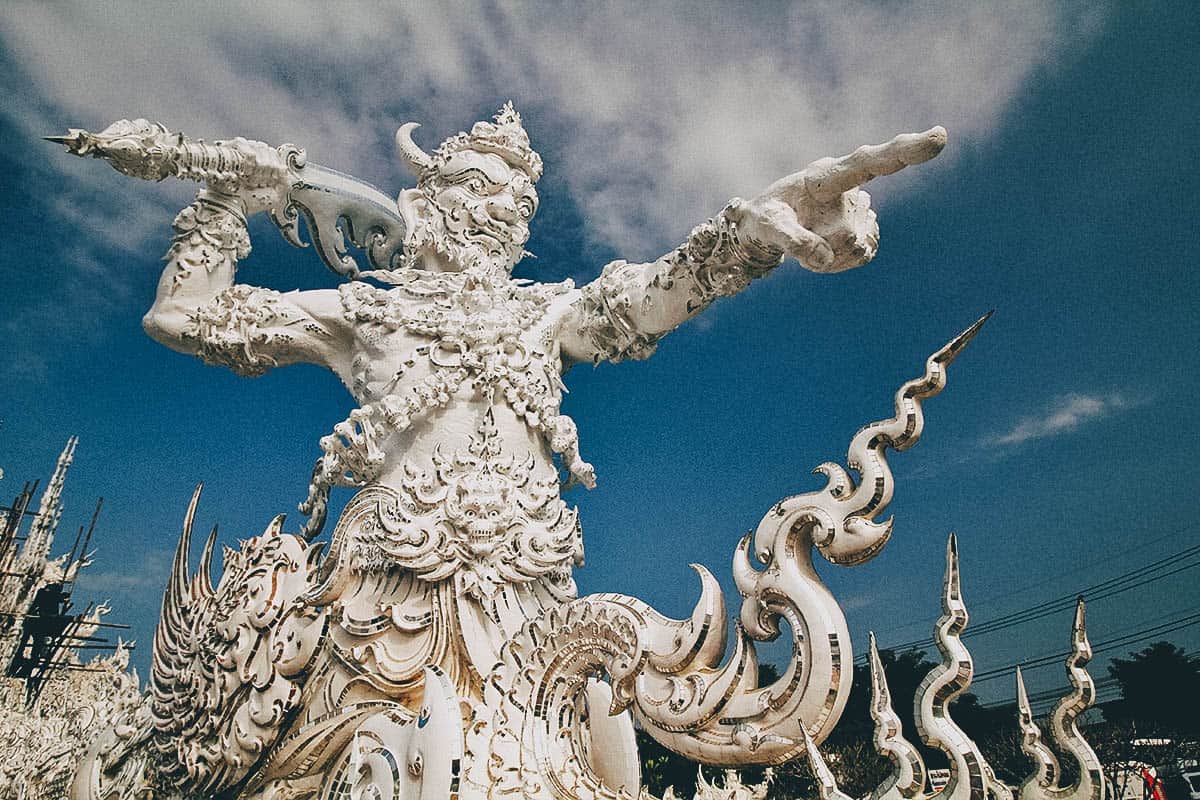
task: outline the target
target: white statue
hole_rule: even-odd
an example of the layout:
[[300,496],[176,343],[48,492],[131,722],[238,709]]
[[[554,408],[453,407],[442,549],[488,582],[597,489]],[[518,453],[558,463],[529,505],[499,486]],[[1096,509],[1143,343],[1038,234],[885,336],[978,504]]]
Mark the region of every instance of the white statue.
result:
[[[833,464],[821,465],[828,487],[781,502],[761,522],[752,545],[765,570],[751,567],[749,536],[739,545],[733,566],[744,601],[733,655],[723,663],[727,620],[717,583],[702,569],[703,595],[691,620],[670,621],[634,598],[607,594],[577,599],[571,572],[584,552],[577,515],[561,498],[562,483],[595,483],[572,421],[561,413],[562,376],[573,364],[649,357],[658,339],[723,296],[734,295],[790,257],[816,272],[838,272],[871,260],[879,233],[863,183],[936,156],[947,140],[941,127],[813,163],[749,200],[735,199],[673,251],[648,264],[614,262],[583,288],[513,280],[536,211],[542,166],[515,111],[509,106],[426,154],[412,142],[413,123],[400,127],[396,144],[418,181],[393,201],[370,186],[306,162],[303,151],[239,139],[205,145],[141,120],[55,138],[72,153],[103,158],[124,173],[145,179],[188,178],[205,184],[194,203],[181,212],[146,330],[159,342],[248,376],[297,361],[326,365],[345,383],[359,406],[324,439],[303,510],[310,518],[299,536],[282,532],[282,519],[237,551],[226,551],[222,580],[210,583],[211,538],[194,576],[187,570],[194,497],[156,635],[151,689],[142,705],[126,713],[93,746],[75,779],[74,797],[449,797],[596,797],[638,792],[639,772],[629,713],[666,746],[709,765],[778,764],[822,740],[837,721],[849,686],[851,657],[844,618],[811,566],[811,547],[840,564],[862,563],[884,546],[891,523],[873,521],[892,496],[884,450],[910,446],[921,433],[920,401],[944,386],[944,369],[979,324],[930,357],[925,375],[900,389],[895,418],[863,428],[851,445],[848,465],[862,480]],[[245,218],[266,211],[294,243],[301,212],[322,258],[349,279],[337,289],[284,293],[235,283],[236,266],[250,251]],[[759,689],[753,640],[777,637],[782,616],[792,628],[794,660],[776,684]],[[359,488],[332,532],[328,553],[310,542],[323,529],[327,494],[333,485]],[[362,271],[346,250],[345,237],[364,249],[374,269]]]

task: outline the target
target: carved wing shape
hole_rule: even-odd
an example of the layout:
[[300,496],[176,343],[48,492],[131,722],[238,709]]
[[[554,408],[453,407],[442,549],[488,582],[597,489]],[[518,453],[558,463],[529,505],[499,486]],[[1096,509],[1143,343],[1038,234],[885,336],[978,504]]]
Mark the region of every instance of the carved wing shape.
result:
[[277,740],[299,701],[303,675],[323,634],[325,618],[300,602],[306,588],[310,557],[316,550],[297,537],[281,532],[282,516],[276,518],[262,535],[242,542],[240,550],[225,549],[224,574],[214,588],[210,573],[216,530],[208,537],[196,574],[188,576],[189,544],[200,491],[198,487],[190,503],[163,602],[161,619],[155,636],[148,704],[152,722],[151,742],[159,754],[157,779],[189,796],[212,796],[240,782]]

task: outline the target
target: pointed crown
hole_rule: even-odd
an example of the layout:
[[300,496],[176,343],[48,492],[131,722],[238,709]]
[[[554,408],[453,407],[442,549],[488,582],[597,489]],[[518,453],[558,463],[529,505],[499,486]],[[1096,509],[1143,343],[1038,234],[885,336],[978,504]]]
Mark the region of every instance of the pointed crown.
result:
[[412,142],[411,133],[417,127],[417,123],[408,123],[397,130],[396,141],[401,154],[421,179],[431,171],[444,164],[456,153],[465,150],[470,150],[498,155],[511,165],[525,171],[535,183],[542,175],[543,165],[539,154],[531,148],[529,137],[523,126],[521,118],[510,101],[505,104],[494,117],[492,122],[480,121],[473,125],[470,134],[461,132],[445,140],[431,155],[423,152]]

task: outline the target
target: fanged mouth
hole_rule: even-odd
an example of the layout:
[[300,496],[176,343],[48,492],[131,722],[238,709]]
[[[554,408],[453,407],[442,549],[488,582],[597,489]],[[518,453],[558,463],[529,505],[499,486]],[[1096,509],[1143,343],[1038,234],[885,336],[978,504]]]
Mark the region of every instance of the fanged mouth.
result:
[[501,528],[493,526],[472,526],[466,531],[467,539],[466,543],[470,551],[476,554],[488,554],[503,540],[505,531]]
[[482,243],[485,239],[501,251],[519,244],[512,228],[488,225],[469,229],[466,234],[468,240]]

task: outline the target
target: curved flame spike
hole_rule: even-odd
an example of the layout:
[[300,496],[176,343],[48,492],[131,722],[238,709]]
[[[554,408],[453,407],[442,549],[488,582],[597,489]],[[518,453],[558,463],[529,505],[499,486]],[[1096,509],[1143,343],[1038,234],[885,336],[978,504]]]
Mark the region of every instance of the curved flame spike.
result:
[[820,800],[853,800],[850,796],[841,791],[837,786],[834,776],[821,755],[817,746],[811,737],[806,731],[804,735],[807,757],[817,782]]
[[1043,743],[1040,730],[1034,721],[1020,667],[1015,672],[1016,689],[1020,728],[1022,736],[1021,749],[1033,763],[1033,771],[1023,781],[1018,791],[1022,798],[1042,796],[1040,792],[1055,785],[1061,772],[1057,758],[1049,748]]
[[892,520],[874,521],[890,502],[894,489],[894,480],[886,459],[887,449],[906,450],[920,439],[924,423],[922,401],[939,393],[947,385],[946,369],[994,312],[990,311],[927,358],[924,376],[904,383],[895,395],[894,417],[865,425],[853,438],[847,452],[847,466],[862,476],[857,485],[844,467],[830,462],[819,465],[814,472],[827,478],[827,486],[822,491],[790,497],[780,502],[760,524],[755,534],[755,550],[760,560],[767,562],[783,543],[779,532],[786,534],[795,527],[809,527],[814,544],[826,559],[841,565],[857,565],[872,559],[885,545],[892,531]]
[[202,482],[196,487],[188,506],[168,581],[164,592],[159,623],[156,629],[152,649],[150,692],[159,702],[167,702],[173,693],[173,676],[175,672],[172,656],[177,651],[179,637],[189,631],[190,582],[189,569],[190,544],[196,511],[203,487]]
[[986,800],[994,779],[978,747],[954,722],[949,712],[949,704],[969,687],[973,673],[973,660],[959,637],[968,622],[968,614],[961,595],[958,553],[956,536],[952,533],[947,541],[946,566],[942,602],[943,613],[936,624],[934,638],[943,661],[931,670],[917,690],[915,701],[915,713],[918,732],[925,743],[942,751],[949,759],[950,779],[939,796],[939,800]]
[[193,590],[208,597],[215,595],[215,588],[212,582],[212,564],[215,545],[218,535],[218,526],[214,524],[202,550],[200,561],[193,579]]
[[926,776],[926,769],[918,750],[903,737],[901,721],[893,709],[890,692],[873,631],[869,635],[869,658],[872,693],[870,713],[875,724],[874,744],[877,752],[890,760],[893,769],[886,780],[870,794],[870,800],[911,800],[922,793]]
[[[841,715],[850,688],[852,655],[850,636],[840,607],[813,567],[813,547],[837,563],[861,563],[879,551],[887,537],[858,536],[891,498],[892,480],[883,455],[888,448],[906,448],[915,443],[922,429],[921,399],[937,394],[946,384],[946,367],[987,320],[986,315],[927,359],[923,377],[905,383],[896,394],[896,417],[866,427],[855,436],[849,449],[851,466],[862,464],[862,483],[856,488],[846,469],[834,464],[822,464],[817,471],[828,476],[827,486],[819,492],[795,496],[776,505],[760,522],[756,531],[740,540],[733,557],[733,579],[742,597],[735,657],[716,670],[714,661],[666,669],[654,664],[638,685],[639,696],[650,698],[633,709],[646,732],[668,748],[709,764],[778,763],[800,753],[803,729],[819,743],[829,734]],[[784,674],[770,687],[758,687],[751,673],[754,640],[771,640],[779,636],[786,621],[793,641],[792,657]],[[653,639],[678,635],[677,623],[647,613],[652,631],[665,622],[666,632],[647,634]],[[670,695],[689,709],[684,715],[671,709],[657,698]],[[760,571],[751,561],[751,546],[767,568]],[[643,611],[643,604],[627,599],[620,601]],[[890,531],[890,521],[877,529]],[[689,687],[705,686],[699,693]]]
[[1047,787],[1025,781],[1020,790],[1020,800],[1105,800],[1105,784],[1102,767],[1097,756],[1078,729],[1078,717],[1094,704],[1096,687],[1085,667],[1093,655],[1086,632],[1084,599],[1080,597],[1077,603],[1072,629],[1072,649],[1066,661],[1066,671],[1074,691],[1060,699],[1050,717],[1049,729],[1051,740],[1077,763],[1078,775],[1073,785],[1066,787]]
[[[924,378],[906,383],[897,396],[898,415],[857,434],[850,456],[862,451],[863,485],[855,489],[846,470],[834,464],[817,468],[829,478],[825,490],[780,502],[735,548],[732,576],[743,601],[730,655],[722,661],[724,639],[719,586],[701,569],[702,596],[689,619],[671,620],[636,598],[615,594],[599,594],[570,601],[541,618],[527,622],[501,650],[501,660],[485,681],[483,712],[489,717],[472,724],[473,753],[493,756],[551,782],[563,771],[580,773],[586,786],[599,785],[575,740],[562,723],[579,709],[577,693],[588,677],[604,671],[613,692],[613,714],[629,709],[642,730],[668,749],[709,766],[776,765],[802,754],[805,735],[819,743],[830,733],[843,712],[852,677],[852,651],[844,614],[813,566],[814,535],[836,529],[833,519],[847,523],[846,536],[853,534],[855,515],[866,509],[876,514],[890,496],[891,477],[881,456],[886,449],[911,446],[921,431],[920,401],[945,386],[945,366],[980,327],[982,319],[927,360]],[[773,640],[787,623],[792,655],[782,675],[769,686],[758,686],[755,640]],[[931,723],[932,736],[956,753],[965,750],[979,787],[992,785],[985,763],[952,722]],[[924,769],[911,763],[901,769],[894,800],[918,796]],[[881,539],[866,544],[868,551],[839,550],[826,535],[824,554],[849,564],[877,552]],[[493,733],[520,718],[526,748],[515,754]],[[952,658],[942,687],[954,690],[939,699],[939,715],[957,692],[957,658]],[[949,606],[959,607],[956,558],[950,559]],[[573,639],[587,643],[566,653],[546,651],[547,642]],[[329,577],[307,597],[316,604],[336,578]],[[883,739],[907,762],[898,733]],[[761,570],[751,563],[751,546],[766,565]],[[468,779],[484,787],[488,780],[482,773]],[[969,672],[971,662],[959,642]]]

